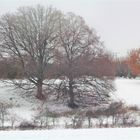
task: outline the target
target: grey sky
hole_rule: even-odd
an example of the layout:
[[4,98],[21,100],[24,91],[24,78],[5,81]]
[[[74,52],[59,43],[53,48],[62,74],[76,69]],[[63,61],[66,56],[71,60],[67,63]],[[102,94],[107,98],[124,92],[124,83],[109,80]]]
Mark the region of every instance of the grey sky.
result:
[[15,11],[19,6],[23,6],[40,4],[45,6],[50,5],[51,5],[65,12],[75,12],[73,13],[83,16],[89,26],[94,28],[100,36],[102,41],[104,41],[105,46],[116,54],[120,56],[122,56],[126,54],[131,48],[135,48],[140,47],[140,0],[0,0],[0,13],[2,14],[6,12],[8,12]]

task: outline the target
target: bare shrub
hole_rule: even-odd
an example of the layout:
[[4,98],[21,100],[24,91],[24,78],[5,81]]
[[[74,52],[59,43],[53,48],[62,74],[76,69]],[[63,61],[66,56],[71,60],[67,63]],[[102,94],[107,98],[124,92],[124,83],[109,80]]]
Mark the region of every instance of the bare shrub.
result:
[[30,122],[21,122],[19,126],[19,129],[23,130],[34,129],[36,128],[36,126]]
[[8,109],[12,107],[12,105],[5,103],[0,102],[0,116],[1,126],[2,130],[4,128],[4,124],[7,119],[8,113]]

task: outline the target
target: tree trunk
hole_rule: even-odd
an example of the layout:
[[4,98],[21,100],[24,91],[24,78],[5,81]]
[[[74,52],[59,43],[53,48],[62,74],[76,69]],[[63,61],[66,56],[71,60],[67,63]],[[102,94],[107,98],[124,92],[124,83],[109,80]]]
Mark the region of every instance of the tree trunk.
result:
[[[2,129],[4,129],[4,118],[2,118],[1,123]],[[4,116],[3,115],[3,117],[4,117]]]
[[73,85],[71,80],[69,83],[69,90],[70,102],[72,104],[74,104],[74,99],[73,86]]
[[88,120],[88,128],[91,128],[91,117],[89,115]]
[[44,97],[43,90],[42,89],[43,85],[41,80],[39,80],[37,84],[37,93],[36,97],[41,100],[45,100],[45,95]]
[[74,103],[75,99],[74,93],[73,90],[73,79],[69,79],[69,94],[70,100],[68,106],[71,108],[77,108],[79,106]]

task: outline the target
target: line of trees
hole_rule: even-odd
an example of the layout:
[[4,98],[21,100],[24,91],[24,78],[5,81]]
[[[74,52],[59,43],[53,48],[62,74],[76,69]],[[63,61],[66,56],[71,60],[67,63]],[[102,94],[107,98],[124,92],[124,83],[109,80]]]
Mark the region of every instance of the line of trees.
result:
[[139,48],[137,49],[133,49],[128,53],[127,62],[133,74],[134,75],[138,75],[139,77],[140,71],[140,49]]
[[136,49],[132,49],[132,50],[128,52],[127,56],[124,58],[117,58],[115,61],[115,66],[116,76],[123,77],[134,78],[140,75],[140,49],[138,48]]
[[127,57],[125,58],[117,58],[114,63],[115,63],[115,76],[118,77],[133,78],[134,78],[138,75],[137,74],[133,72],[129,64],[129,58]]

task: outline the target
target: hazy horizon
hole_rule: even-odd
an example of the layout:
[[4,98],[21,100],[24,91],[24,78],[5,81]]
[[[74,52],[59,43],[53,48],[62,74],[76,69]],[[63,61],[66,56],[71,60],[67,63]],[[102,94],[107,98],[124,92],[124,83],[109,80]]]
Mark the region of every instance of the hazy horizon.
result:
[[96,30],[97,34],[101,37],[101,41],[103,41],[107,49],[111,50],[115,55],[121,56],[125,56],[130,49],[140,47],[140,20],[139,16],[140,10],[140,1],[136,0],[92,0],[94,1],[88,0],[36,0],[3,0],[5,1],[0,0],[0,13],[1,15],[7,12],[11,12],[15,11],[18,7],[31,5],[33,6],[39,4],[46,6],[51,5],[65,12],[74,12],[74,13],[83,17],[88,25]]

